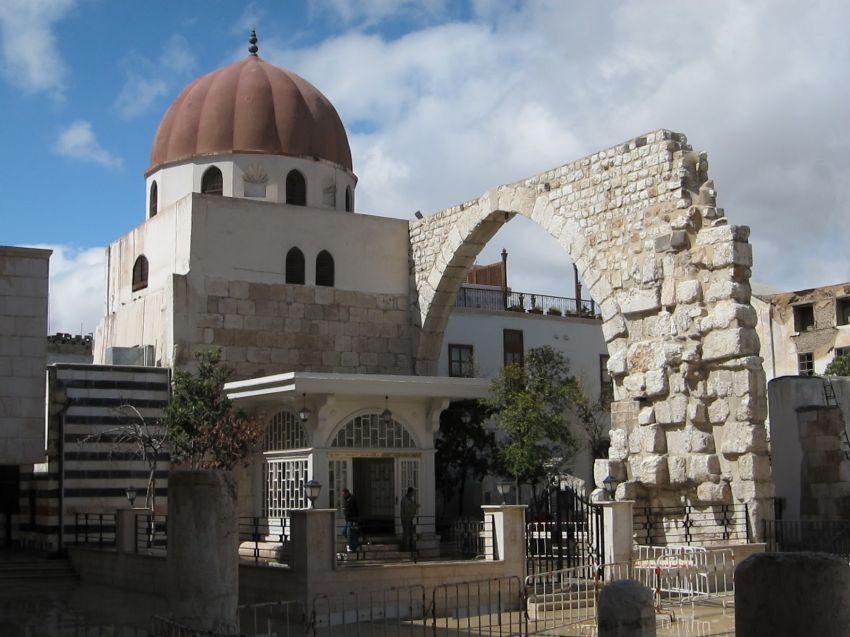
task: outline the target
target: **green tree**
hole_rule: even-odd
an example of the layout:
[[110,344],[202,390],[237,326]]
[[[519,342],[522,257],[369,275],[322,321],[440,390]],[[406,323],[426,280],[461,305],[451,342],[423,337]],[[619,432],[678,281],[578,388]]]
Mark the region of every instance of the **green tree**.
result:
[[845,355],[836,357],[830,362],[826,368],[825,373],[826,375],[837,376],[850,376],[850,355]]
[[175,462],[188,464],[192,468],[222,469],[229,470],[245,460],[255,447],[263,431],[262,419],[249,417],[242,411],[234,410],[232,404],[223,391],[223,387],[233,370],[221,363],[221,353],[217,349],[196,354],[197,370],[193,373],[181,370],[175,371],[171,400],[165,411],[165,420],[168,430],[172,451],[172,458]]
[[569,363],[565,356],[549,346],[529,350],[522,366],[515,364],[505,366],[491,384],[491,398],[487,401],[497,423],[507,436],[500,448],[497,457],[501,472],[514,478],[518,485],[529,484],[536,499],[536,486],[552,469],[558,469],[573,456],[579,445],[569,423],[574,419],[575,398],[580,388],[576,379],[569,372]]
[[470,480],[479,480],[489,472],[495,447],[495,436],[493,432],[486,429],[484,424],[490,415],[484,405],[478,401],[469,400],[453,402],[441,415],[439,435],[435,443],[435,463],[436,485],[443,498],[443,502],[448,504],[456,494],[458,501],[458,515],[464,516],[463,504],[466,484]]

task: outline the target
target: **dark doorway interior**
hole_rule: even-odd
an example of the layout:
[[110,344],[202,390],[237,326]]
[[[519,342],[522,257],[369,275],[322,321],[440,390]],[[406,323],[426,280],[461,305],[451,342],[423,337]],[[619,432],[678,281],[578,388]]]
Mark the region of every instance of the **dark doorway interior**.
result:
[[394,462],[392,458],[355,458],[353,461],[354,493],[358,501],[362,529],[367,535],[394,534],[394,527],[395,496],[394,491]]

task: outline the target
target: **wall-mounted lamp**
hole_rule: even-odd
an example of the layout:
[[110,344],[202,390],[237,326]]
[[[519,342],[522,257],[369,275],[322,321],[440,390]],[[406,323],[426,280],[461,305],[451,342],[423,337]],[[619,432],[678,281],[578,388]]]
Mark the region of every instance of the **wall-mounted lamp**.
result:
[[134,508],[134,502],[137,496],[137,492],[134,486],[129,486],[126,490],[126,496],[130,504],[130,508]]
[[305,492],[306,496],[310,502],[311,508],[315,508],[315,502],[318,498],[320,494],[322,487],[321,483],[320,483],[313,478],[304,484]]
[[385,425],[390,426],[393,422],[393,416],[392,412],[388,409],[388,396],[385,396],[385,409],[381,413],[379,417],[381,422]]
[[306,402],[306,393],[302,393],[303,400],[303,404],[301,409],[299,410],[298,415],[299,419],[302,423],[306,423],[309,419],[311,415],[311,410],[307,407]]

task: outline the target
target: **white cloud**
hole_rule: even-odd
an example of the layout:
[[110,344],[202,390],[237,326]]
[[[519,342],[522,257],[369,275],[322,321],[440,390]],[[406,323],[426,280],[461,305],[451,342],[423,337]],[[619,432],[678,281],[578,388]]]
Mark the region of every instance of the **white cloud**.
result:
[[136,53],[130,53],[123,61],[126,76],[125,81],[113,104],[114,108],[121,119],[133,119],[146,114],[157,104],[159,99],[169,94],[171,90],[183,82],[195,67],[197,63],[196,57],[185,37],[176,33],[166,40],[156,62]]
[[86,161],[92,161],[108,168],[116,169],[122,166],[123,160],[119,157],[114,155],[100,145],[96,138],[90,122],[83,120],[77,120],[61,131],[52,150],[58,155]]
[[169,89],[168,84],[160,79],[143,77],[134,72],[128,72],[127,79],[115,101],[114,106],[120,116],[126,119],[130,119],[145,114],[154,102],[160,97],[167,94]]
[[28,93],[47,92],[57,99],[62,99],[67,68],[57,47],[53,26],[65,16],[75,4],[75,0],[3,0],[0,4],[0,34],[2,38],[3,72],[9,82]]
[[309,13],[315,18],[320,16],[326,20],[328,12],[335,14],[345,23],[350,24],[356,23],[361,27],[374,25],[389,18],[396,17],[400,15],[407,16],[422,21],[434,20],[446,12],[446,8],[451,4],[446,0],[309,0]]
[[104,274],[105,252],[104,248],[89,248],[83,249],[72,246],[40,244],[31,247],[51,249],[49,285],[49,314],[48,327],[49,333],[63,332],[75,334],[80,333],[93,333],[103,313],[104,293]]
[[[780,289],[802,288],[850,279],[845,247],[850,237],[843,200],[850,182],[850,137],[844,125],[850,106],[850,82],[842,66],[850,52],[843,26],[850,23],[850,6],[837,0],[812,3],[805,11],[789,0],[718,1],[711,3],[567,3],[544,0],[510,5],[476,2],[472,21],[427,26],[393,39],[361,31],[362,23],[397,16],[399,11],[380,1],[363,5],[327,0],[312,5],[331,9],[354,26],[352,30],[318,44],[288,50],[280,46],[264,49],[268,60],[291,67],[321,88],[337,107],[349,131],[358,178],[358,210],[409,218],[417,208],[426,214],[474,197],[499,184],[515,181],[663,126],[686,133],[696,149],[707,151],[721,204],[732,222],[751,225],[756,278]],[[511,271],[523,270],[544,278],[552,264],[535,257],[533,233],[515,220],[498,236],[499,246],[488,245],[481,260],[496,260],[503,244],[511,253]],[[558,291],[572,296],[571,270],[555,267],[562,275]]]

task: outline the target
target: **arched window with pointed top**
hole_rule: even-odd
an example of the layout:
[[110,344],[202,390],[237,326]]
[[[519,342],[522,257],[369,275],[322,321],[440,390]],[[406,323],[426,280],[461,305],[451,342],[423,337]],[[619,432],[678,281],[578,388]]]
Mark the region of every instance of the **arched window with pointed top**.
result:
[[305,258],[303,253],[298,247],[293,247],[288,252],[286,256],[285,267],[285,282],[289,284],[296,284],[305,285]]
[[223,195],[223,177],[220,169],[215,166],[212,166],[203,173],[201,184],[201,193],[206,194],[219,195]]
[[317,256],[316,261],[316,286],[334,286],[334,261],[332,256],[327,250],[321,250]]
[[306,182],[304,176],[300,171],[293,169],[287,174],[286,181],[286,203],[293,205],[306,206]]
[[353,212],[353,194],[350,186],[347,186],[345,190],[345,212]]
[[151,184],[149,196],[149,219],[157,215],[158,209],[158,186],[156,181],[154,179]]
[[140,255],[135,261],[132,272],[132,292],[146,288],[148,285],[148,276],[149,266],[147,258],[143,255]]

